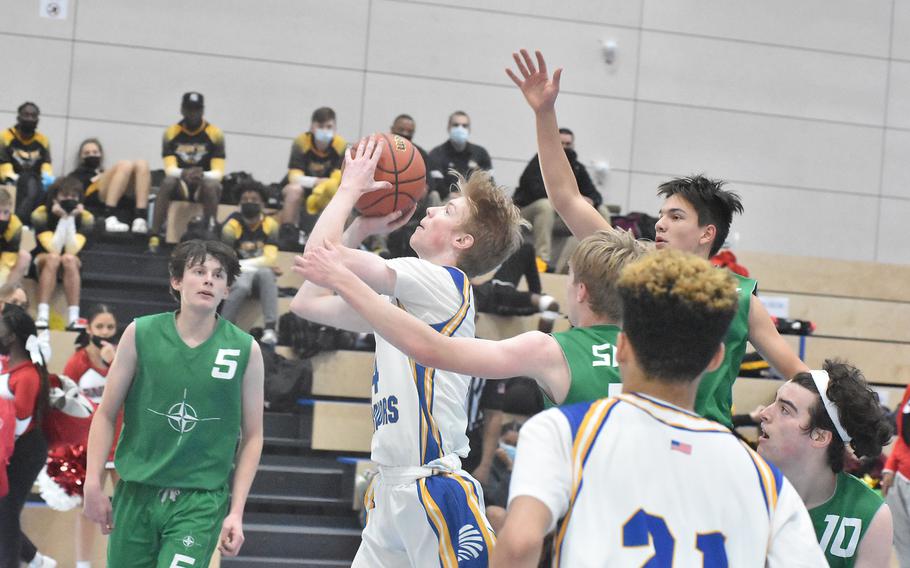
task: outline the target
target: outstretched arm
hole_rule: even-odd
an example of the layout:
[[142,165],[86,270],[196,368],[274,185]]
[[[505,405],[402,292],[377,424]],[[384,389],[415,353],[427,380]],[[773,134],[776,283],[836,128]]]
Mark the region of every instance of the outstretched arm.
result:
[[610,229],[609,224],[580,192],[572,169],[561,143],[555,109],[562,69],[556,69],[551,80],[548,74],[546,63],[541,52],[536,50],[537,66],[527,51],[523,49],[519,53],[512,53],[520,76],[510,69],[506,69],[506,73],[521,90],[536,117],[537,139],[541,171],[548,196],[554,207],[576,238],[582,239],[599,230]]
[[245,505],[260,460],[263,441],[264,366],[258,342],[252,341],[247,368],[243,376],[242,395],[242,413],[241,436],[233,479],[230,510],[223,522],[219,540],[219,551],[226,556],[236,556],[244,541],[243,526],[242,522]]
[[551,336],[538,332],[529,332],[503,341],[493,341],[471,338],[453,338],[438,333],[419,319],[396,307],[378,295],[342,263],[338,261],[337,249],[330,244],[323,248],[308,252],[298,265],[308,282],[332,289],[380,335],[404,353],[426,366],[491,379],[503,379],[518,376],[529,376],[536,379],[557,401],[563,399],[568,389],[569,371],[557,342]]
[[765,360],[787,380],[792,379],[796,373],[810,371],[804,362],[800,360],[787,343],[779,334],[771,318],[763,304],[754,297],[750,303],[749,316],[749,340]]

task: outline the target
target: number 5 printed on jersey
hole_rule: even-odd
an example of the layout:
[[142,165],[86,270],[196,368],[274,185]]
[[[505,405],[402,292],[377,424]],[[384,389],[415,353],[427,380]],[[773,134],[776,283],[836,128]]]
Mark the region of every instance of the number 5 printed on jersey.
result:
[[233,379],[237,371],[238,363],[237,359],[241,353],[241,349],[226,349],[222,348],[218,352],[211,372],[211,376],[218,379],[229,380]]
[[[675,539],[663,518],[639,509],[622,527],[623,547],[640,547],[653,545],[654,553],[642,566],[642,568],[671,568],[673,564]],[[721,532],[697,533],[695,540],[695,546],[703,554],[703,568],[728,568],[728,563],[724,544],[725,538]]]

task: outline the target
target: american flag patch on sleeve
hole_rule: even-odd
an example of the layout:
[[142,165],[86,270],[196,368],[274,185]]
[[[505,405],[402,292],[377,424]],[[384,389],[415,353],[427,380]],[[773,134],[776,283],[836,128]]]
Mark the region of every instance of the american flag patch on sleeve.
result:
[[690,444],[682,442],[675,440],[671,440],[671,451],[678,451],[687,455],[690,455],[692,451],[692,447]]

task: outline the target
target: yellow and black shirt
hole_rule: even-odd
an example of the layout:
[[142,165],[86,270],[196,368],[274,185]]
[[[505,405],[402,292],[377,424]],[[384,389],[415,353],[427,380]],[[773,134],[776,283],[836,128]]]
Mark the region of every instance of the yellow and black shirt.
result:
[[166,129],[163,139],[162,154],[166,171],[173,168],[201,167],[204,171],[213,171],[224,172],[225,152],[225,145],[223,133],[219,128],[204,121],[197,130],[187,130],[182,121]]
[[100,198],[98,181],[103,170],[88,167],[81,165],[68,175],[74,177],[80,181],[83,191],[85,204],[91,206],[102,206],[103,204]]
[[314,142],[312,133],[308,131],[296,138],[292,144],[289,162],[288,181],[292,181],[301,176],[307,176],[321,178],[329,178],[333,172],[341,168],[347,143],[341,136],[335,135],[324,152],[317,149]]
[[49,142],[46,136],[37,131],[30,137],[25,137],[19,133],[16,127],[11,127],[0,133],[0,180],[11,178],[11,174],[19,174],[25,171],[31,171],[40,176],[43,173],[52,174],[51,158]]
[[[60,252],[52,250],[51,243],[60,218],[49,210],[47,205],[42,204],[31,213],[31,223],[36,235],[36,239],[41,253],[50,252]],[[83,248],[86,241],[87,235],[91,234],[94,228],[94,215],[87,210],[83,210],[81,214],[76,217],[76,236],[77,246],[76,250],[67,252],[76,253]]]
[[21,241],[21,237],[23,224],[17,215],[11,214],[8,224],[0,237],[0,253],[13,253],[18,254]]
[[261,220],[249,225],[238,211],[228,217],[222,228],[222,240],[236,251],[239,259],[244,260],[253,258],[264,257],[268,260],[277,260],[277,239],[279,224],[270,216],[261,216]]

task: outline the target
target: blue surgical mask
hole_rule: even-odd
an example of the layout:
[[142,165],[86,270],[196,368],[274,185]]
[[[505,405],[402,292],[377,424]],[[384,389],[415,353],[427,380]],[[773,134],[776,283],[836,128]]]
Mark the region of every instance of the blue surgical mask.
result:
[[461,125],[457,125],[451,127],[449,131],[449,136],[451,141],[458,146],[462,146],[467,143],[469,136],[469,129],[466,127]]
[[314,138],[316,142],[325,145],[329,144],[332,140],[334,136],[334,131],[331,129],[316,129],[314,133]]
[[516,455],[516,446],[511,445],[500,442],[499,446],[506,452],[510,459],[514,462]]

